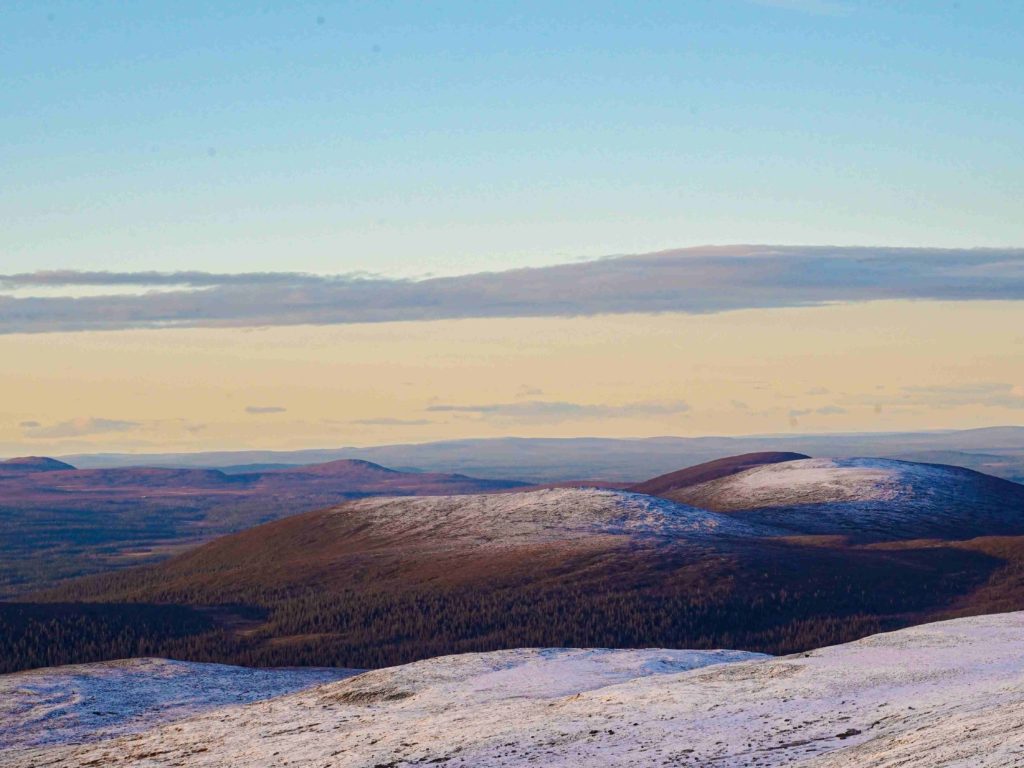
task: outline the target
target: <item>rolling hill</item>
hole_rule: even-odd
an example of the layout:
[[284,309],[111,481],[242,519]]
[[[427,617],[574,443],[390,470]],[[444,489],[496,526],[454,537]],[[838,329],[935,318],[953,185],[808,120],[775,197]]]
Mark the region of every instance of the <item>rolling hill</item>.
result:
[[639,493],[662,496],[667,496],[672,492],[717,479],[730,476],[754,467],[811,458],[803,454],[791,452],[758,452],[726,457],[668,473],[631,486],[629,490]]
[[70,470],[74,470],[75,466],[47,457],[30,456],[26,457],[18,457],[6,460],[0,462],[0,476],[23,475],[38,472],[46,472]]
[[[749,456],[724,464],[739,472],[668,492],[695,503],[609,489],[546,489],[483,495],[364,499],[275,521],[217,539],[160,564],[79,579],[37,596],[33,609],[48,617],[46,604],[106,606],[108,612],[165,606],[195,613],[190,631],[152,638],[145,652],[192,660],[268,665],[297,664],[379,667],[449,653],[531,646],[732,648],[781,654],[848,640],[873,632],[947,616],[1024,608],[1024,516],[1015,504],[1024,489],[1004,481],[953,468],[875,460],[789,460],[742,469]],[[65,662],[95,660],[78,641],[67,641]],[[12,637],[45,632],[23,611]],[[17,663],[33,666],[31,642]]]
[[803,459],[763,465],[700,483],[663,492],[665,497],[758,524],[780,527],[795,533],[851,536],[857,541],[937,538],[962,539],[988,535],[1024,535],[1024,485],[958,467],[871,458],[845,459]]
[[399,472],[362,460],[340,460],[321,465],[229,475],[218,470],[186,468],[143,468],[78,469],[51,459],[33,457],[0,463],[0,598],[40,588],[60,579],[159,560],[208,539],[299,512],[325,507],[345,500],[380,494],[395,496],[493,491],[521,487],[522,483],[478,479],[452,474]]

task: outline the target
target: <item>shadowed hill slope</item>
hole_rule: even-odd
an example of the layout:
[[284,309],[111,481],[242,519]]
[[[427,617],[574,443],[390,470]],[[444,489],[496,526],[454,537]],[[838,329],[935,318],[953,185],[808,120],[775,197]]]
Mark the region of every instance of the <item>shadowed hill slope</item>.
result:
[[29,456],[27,457],[17,457],[0,462],[0,475],[9,474],[26,474],[36,472],[48,472],[76,469],[73,465],[49,457]]
[[756,452],[721,458],[694,466],[668,473],[628,487],[633,492],[655,495],[665,495],[671,492],[741,472],[758,466],[810,458],[804,454],[789,452]]

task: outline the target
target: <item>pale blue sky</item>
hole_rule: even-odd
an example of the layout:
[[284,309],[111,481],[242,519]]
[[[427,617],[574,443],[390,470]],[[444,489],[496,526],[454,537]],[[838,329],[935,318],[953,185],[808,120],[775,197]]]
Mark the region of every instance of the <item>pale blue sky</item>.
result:
[[0,273],[46,269],[373,272],[398,275],[469,272],[711,243],[755,242],[959,246],[1024,245],[1024,2],[855,2],[851,0],[709,0],[683,3],[381,3],[200,3],[4,2],[0,15]]

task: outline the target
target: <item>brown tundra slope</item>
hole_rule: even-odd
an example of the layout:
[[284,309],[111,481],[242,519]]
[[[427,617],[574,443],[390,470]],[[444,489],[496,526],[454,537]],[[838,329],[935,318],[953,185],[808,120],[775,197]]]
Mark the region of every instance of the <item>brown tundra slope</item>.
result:
[[[419,498],[366,499],[287,518],[215,540],[160,564],[77,580],[40,596],[11,623],[10,638],[34,633],[57,608],[67,613],[86,603],[113,627],[117,611],[171,609],[194,612],[160,629],[158,617],[145,616],[155,630],[122,655],[155,654],[200,661],[378,667],[447,653],[544,646],[730,648],[780,653],[842,642],[873,632],[953,615],[1024,608],[1024,515],[1018,502],[1024,487],[947,467],[861,462],[850,475],[821,460],[797,460],[761,466],[691,487],[705,491],[760,471],[799,467],[784,483],[743,481],[743,503],[717,511],[638,493],[605,489],[549,489],[515,493]],[[110,643],[87,645],[71,633],[64,662],[112,658]],[[33,666],[32,643],[25,642],[17,664]],[[787,488],[810,489],[779,504]]]
[[148,468],[76,469],[65,463],[39,456],[0,462],[0,598],[49,585],[58,579],[165,559],[173,553],[206,540],[285,516],[371,495],[397,496],[498,491],[523,485],[517,482],[485,480],[450,474],[398,472],[366,461],[344,460],[287,470],[229,474],[217,470]]

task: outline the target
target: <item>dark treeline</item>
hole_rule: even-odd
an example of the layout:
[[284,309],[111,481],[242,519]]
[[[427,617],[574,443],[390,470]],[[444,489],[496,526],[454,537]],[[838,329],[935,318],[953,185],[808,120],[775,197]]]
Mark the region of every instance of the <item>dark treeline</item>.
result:
[[781,652],[838,642],[880,630],[885,624],[876,618],[857,613],[787,621],[780,609],[789,602],[782,598],[745,605],[715,606],[680,595],[671,597],[634,593],[593,595],[566,593],[461,593],[405,595],[398,599],[382,595],[308,596],[274,610],[268,623],[251,633],[232,632],[212,625],[207,617],[179,606],[5,604],[0,607],[0,655],[2,671],[128,657],[151,656],[257,666],[307,665],[376,668],[444,654],[518,647],[634,647],[737,648]]
[[[6,670],[72,662],[145,655],[258,666],[313,665],[376,668],[444,654],[529,646],[723,648],[789,653],[846,641],[927,619],[928,613],[943,610],[990,577],[995,561],[983,555],[950,549],[892,553],[848,552],[840,560],[825,551],[780,549],[737,572],[721,562],[712,570],[687,566],[685,554],[662,553],[654,570],[636,569],[636,558],[623,558],[621,569],[604,565],[590,577],[447,586],[366,589],[278,587],[257,582],[219,587],[210,581],[157,598],[178,605],[44,604],[0,606],[0,653]],[[208,608],[226,603],[227,592],[236,607]],[[125,574],[111,574],[112,585]]]
[[0,674],[29,668],[131,657],[160,655],[160,651],[172,647],[186,647],[180,642],[188,638],[196,640],[215,634],[213,622],[201,612],[182,606],[128,604],[58,604],[0,603]]

